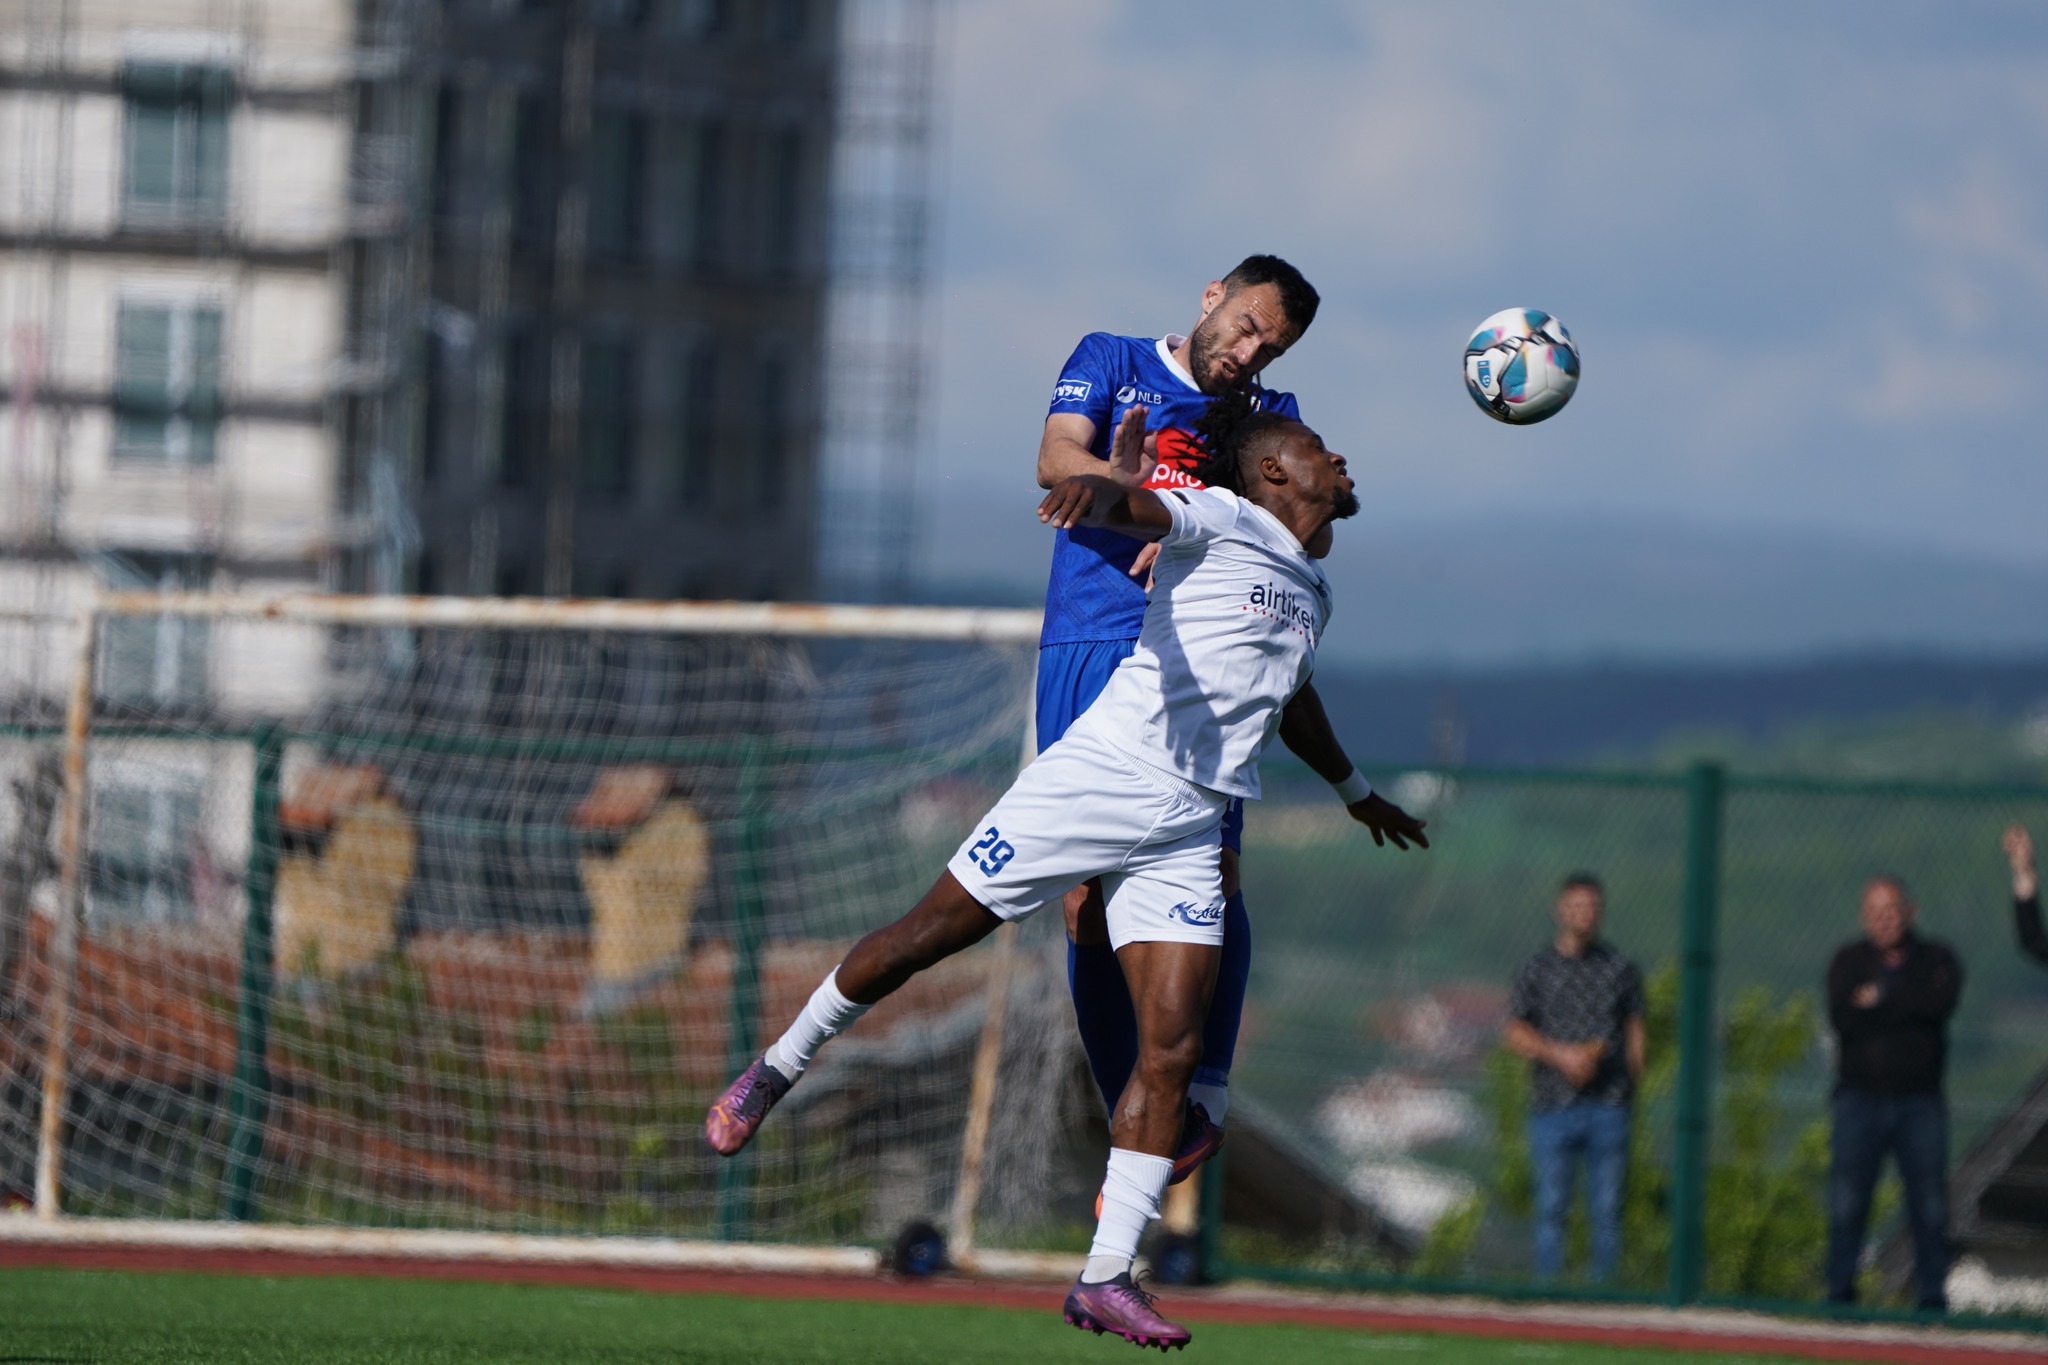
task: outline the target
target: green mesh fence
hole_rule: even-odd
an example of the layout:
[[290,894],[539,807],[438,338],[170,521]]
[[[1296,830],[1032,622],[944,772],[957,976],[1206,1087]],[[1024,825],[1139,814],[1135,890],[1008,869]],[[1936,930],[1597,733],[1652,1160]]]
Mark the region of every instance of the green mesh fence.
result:
[[[1378,850],[1310,774],[1281,770],[1247,821],[1244,879],[1256,940],[1250,1003],[1233,1082],[1233,1135],[1223,1181],[1206,1191],[1211,1252],[1221,1273],[1508,1292],[1816,1302],[1822,1295],[1828,1100],[1834,1077],[1822,979],[1835,949],[1858,936],[1861,888],[1880,871],[1904,877],[1919,904],[1919,931],[1952,944],[1969,976],[1950,1034],[1951,1169],[1960,1174],[2036,1088],[2048,1063],[2048,974],[2017,952],[1999,831],[2014,820],[2048,828],[2048,790],[1725,777],[1716,770],[1660,775],[1460,771],[1412,772],[1389,783],[1393,798],[1430,818],[1430,852]],[[1552,903],[1566,873],[1593,871],[1608,888],[1604,937],[1640,964],[1648,980],[1649,1067],[1635,1106],[1621,1272],[1607,1287],[1589,1285],[1583,1203],[1574,1212],[1566,1277],[1540,1285],[1532,1272],[1532,1174],[1526,1138],[1529,1066],[1500,1046],[1509,985],[1518,964],[1555,937]],[[1906,1274],[1895,1197],[1879,1196],[1864,1290],[1882,1302]],[[1964,1251],[1988,1226],[1959,1177],[1951,1220]],[[1682,1048],[1688,983],[1705,1056]],[[1703,950],[1687,955],[1688,916]]]
[[[860,932],[904,910],[1015,768],[1030,680],[1028,647],[654,645],[597,633],[540,649],[494,633],[420,634],[401,654],[385,631],[333,635],[321,677],[285,723],[104,697],[95,716],[79,974],[62,1126],[68,1213],[823,1241],[886,1241],[907,1218],[938,1216],[953,1196],[988,959],[969,953],[837,1042],[756,1151],[737,1164],[713,1161],[696,1137],[704,1105]],[[1376,849],[1317,779],[1281,761],[1249,816],[1243,870],[1256,947],[1225,1158],[1201,1181],[1202,1237],[1214,1273],[1525,1293],[1812,1302],[1819,1297],[1831,1047],[1820,985],[1831,952],[1856,935],[1859,890],[1873,872],[1900,874],[1917,893],[1923,931],[1956,946],[1970,975],[1951,1033],[1949,1081],[1958,1240],[1997,1230],[1966,1175],[2048,1066],[2048,976],[2015,951],[1998,832],[2014,819],[2048,832],[2048,790],[1665,773],[1444,771],[1379,774],[1393,798],[1430,820],[1431,851]],[[1564,1281],[1533,1281],[1527,1067],[1499,1047],[1516,965],[1550,940],[1557,883],[1579,869],[1607,884],[1606,935],[1649,979],[1650,1066],[1636,1105],[1622,1267],[1613,1285],[1587,1285],[1584,1218],[1575,1221]],[[986,1241],[1083,1245],[1103,1137],[1080,1069],[1051,913],[1032,922],[1012,996],[983,1208]],[[9,834],[0,977],[8,1019],[0,1092],[0,1183],[25,1198],[35,1178],[54,920],[61,735],[48,708],[0,732],[0,828]],[[1895,1199],[1873,1222],[1868,1287],[1879,1299],[1903,1281]],[[654,770],[653,797],[614,817],[590,813],[603,787]]]

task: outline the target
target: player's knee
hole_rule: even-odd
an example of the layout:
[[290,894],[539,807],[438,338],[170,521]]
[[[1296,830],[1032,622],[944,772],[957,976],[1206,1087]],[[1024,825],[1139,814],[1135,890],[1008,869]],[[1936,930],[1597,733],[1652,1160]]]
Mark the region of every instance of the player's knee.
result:
[[982,940],[1000,924],[1000,918],[961,891],[946,895],[952,888],[938,888],[907,915],[878,934],[884,941],[876,945],[895,967],[912,972],[921,971]]
[[1184,1088],[1193,1075],[1201,1057],[1202,1041],[1199,1029],[1190,1028],[1184,1031],[1175,1031],[1166,1036],[1147,1039],[1141,1049],[1140,1066],[1150,1078],[1160,1083]]

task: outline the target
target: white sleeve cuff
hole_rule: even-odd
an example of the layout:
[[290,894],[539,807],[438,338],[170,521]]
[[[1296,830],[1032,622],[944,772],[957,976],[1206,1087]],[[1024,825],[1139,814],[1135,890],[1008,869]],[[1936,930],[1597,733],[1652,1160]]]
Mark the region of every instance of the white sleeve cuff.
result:
[[1332,784],[1343,803],[1348,807],[1364,800],[1372,794],[1373,788],[1367,779],[1354,768],[1344,779]]

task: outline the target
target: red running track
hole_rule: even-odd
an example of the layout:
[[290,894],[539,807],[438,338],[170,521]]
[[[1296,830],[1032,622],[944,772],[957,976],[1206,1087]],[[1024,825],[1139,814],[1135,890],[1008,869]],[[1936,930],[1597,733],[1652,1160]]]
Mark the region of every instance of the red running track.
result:
[[[318,1256],[271,1251],[195,1250],[0,1243],[0,1266],[321,1276],[357,1276],[597,1287],[674,1294],[724,1294],[751,1298],[957,1305],[1057,1312],[1061,1287],[946,1278],[926,1280],[621,1268],[608,1266],[364,1256]],[[2012,1365],[2048,1361],[2048,1343],[2038,1352],[1941,1342],[1873,1341],[1487,1315],[1466,1311],[1420,1311],[1320,1302],[1258,1302],[1180,1291],[1171,1306],[1174,1317],[1191,1322],[1297,1326],[1784,1357],[1891,1365]]]

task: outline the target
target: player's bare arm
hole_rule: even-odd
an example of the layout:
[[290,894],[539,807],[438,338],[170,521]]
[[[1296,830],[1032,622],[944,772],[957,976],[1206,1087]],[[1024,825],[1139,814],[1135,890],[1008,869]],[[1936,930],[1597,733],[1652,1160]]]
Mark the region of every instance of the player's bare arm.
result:
[[1105,474],[1129,487],[1142,487],[1149,479],[1157,460],[1156,435],[1145,430],[1149,410],[1142,405],[1127,409],[1118,425],[1107,460],[1094,454],[1090,446],[1096,429],[1093,420],[1073,414],[1055,414],[1048,418],[1040,450],[1039,485],[1049,489],[1066,477]]
[[[1356,770],[1336,736],[1312,682],[1304,684],[1282,711],[1278,737],[1322,778],[1336,786],[1346,781]],[[1424,823],[1372,791],[1360,800],[1346,804],[1348,813],[1370,831],[1378,847],[1391,840],[1397,849],[1406,850],[1411,840],[1421,848],[1429,848]]]
[[[1171,530],[1171,518],[1156,494],[1142,487],[1156,461],[1156,438],[1145,430],[1146,408],[1136,405],[1126,411],[1116,430],[1106,474],[1088,473],[1071,476],[1058,482],[1040,504],[1039,519],[1062,530],[1081,525],[1105,527],[1142,540],[1156,540]],[[1104,462],[1093,460],[1098,471]]]
[[1087,473],[1100,473],[1103,461],[1091,449],[1098,425],[1090,418],[1074,413],[1053,413],[1046,420],[1037,457],[1037,480],[1041,488],[1049,489],[1065,478]]

